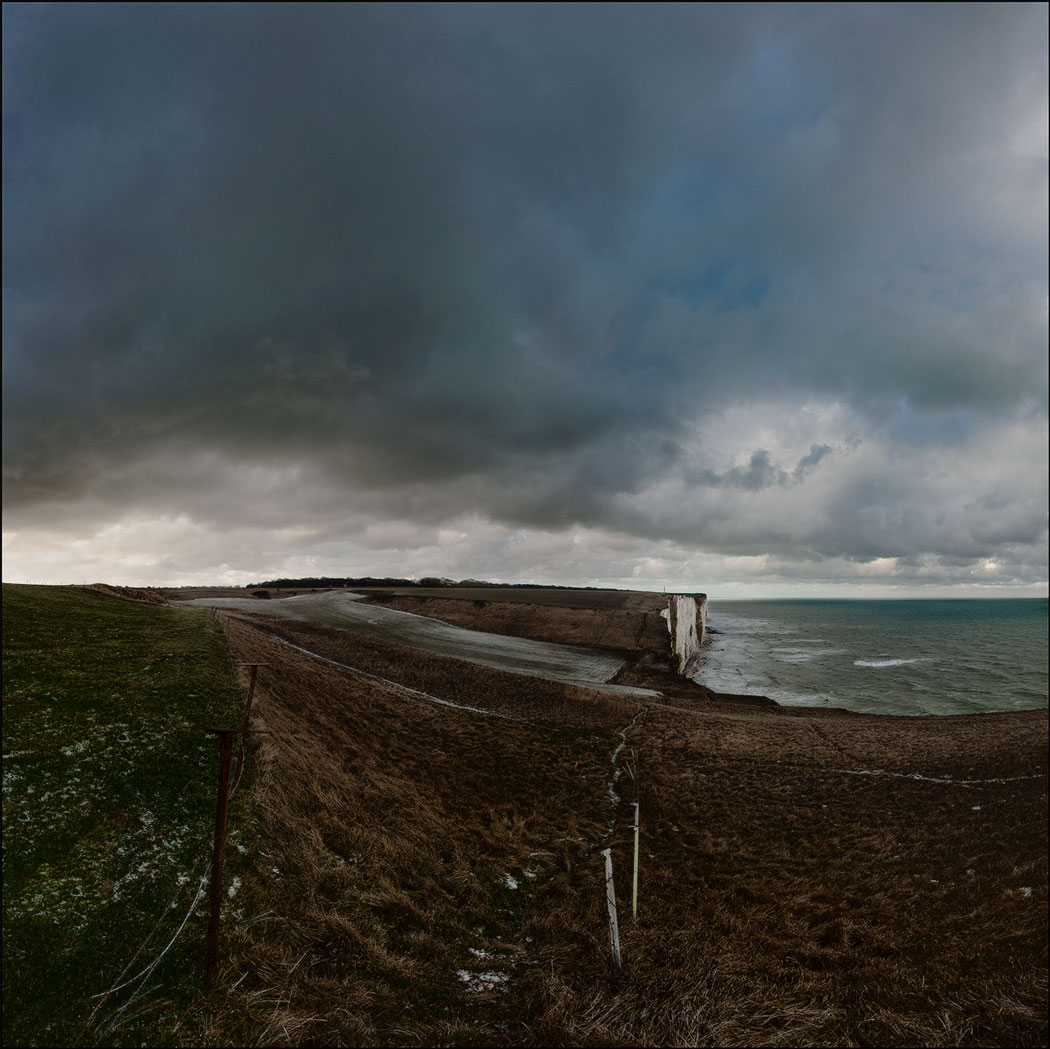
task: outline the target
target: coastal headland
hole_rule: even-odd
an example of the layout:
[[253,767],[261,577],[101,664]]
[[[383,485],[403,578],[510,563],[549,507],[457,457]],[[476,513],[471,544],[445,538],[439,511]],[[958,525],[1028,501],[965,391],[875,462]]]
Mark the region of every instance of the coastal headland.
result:
[[[223,968],[204,1032],[253,1044],[1041,1045],[1047,1036],[1047,711],[935,718],[862,715],[831,709],[784,708],[763,697],[717,695],[680,675],[662,595],[610,591],[390,590],[364,592],[363,603],[473,630],[604,651],[620,664],[610,684],[545,679],[410,646],[388,634],[277,613],[280,590],[211,612],[235,663],[261,663],[253,705],[250,786],[257,852],[247,905],[225,927]],[[602,850],[613,860],[623,972],[612,972]],[[247,598],[246,592],[197,589],[120,593],[154,603]],[[639,813],[637,917],[632,916],[635,802]]]

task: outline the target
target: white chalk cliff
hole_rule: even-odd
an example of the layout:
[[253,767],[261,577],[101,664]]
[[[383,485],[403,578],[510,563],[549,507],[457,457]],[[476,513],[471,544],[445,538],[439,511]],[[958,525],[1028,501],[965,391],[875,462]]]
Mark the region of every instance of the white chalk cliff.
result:
[[707,598],[705,594],[667,594],[668,608],[660,614],[667,620],[671,641],[671,651],[678,661],[678,672],[684,674],[688,663],[697,655],[704,638],[704,612]]

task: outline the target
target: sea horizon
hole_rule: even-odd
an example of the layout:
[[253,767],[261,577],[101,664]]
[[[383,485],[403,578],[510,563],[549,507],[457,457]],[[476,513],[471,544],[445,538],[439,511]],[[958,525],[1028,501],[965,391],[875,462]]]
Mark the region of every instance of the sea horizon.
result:
[[1047,598],[788,598],[708,600],[706,615],[707,636],[690,677],[715,691],[768,696],[784,706],[842,707],[859,712],[920,716],[996,712],[1047,707]]

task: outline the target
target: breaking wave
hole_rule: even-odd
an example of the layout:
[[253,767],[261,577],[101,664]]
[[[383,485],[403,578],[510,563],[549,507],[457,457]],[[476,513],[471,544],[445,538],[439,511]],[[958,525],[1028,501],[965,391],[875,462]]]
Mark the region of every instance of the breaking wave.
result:
[[861,660],[854,660],[852,665],[874,668],[883,668],[916,663],[924,661],[922,658],[908,658],[906,659]]
[[906,715],[945,715],[1045,708],[1047,701],[1047,602],[1032,600],[808,600],[772,601],[708,601],[708,633],[696,667],[687,672],[696,680],[717,692],[768,696],[783,705],[838,706],[861,712]]

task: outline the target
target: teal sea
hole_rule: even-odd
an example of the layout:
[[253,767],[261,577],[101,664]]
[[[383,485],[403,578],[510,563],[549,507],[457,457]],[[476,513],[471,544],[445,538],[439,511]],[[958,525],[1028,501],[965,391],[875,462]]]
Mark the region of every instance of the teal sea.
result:
[[700,683],[720,692],[765,695],[784,705],[837,706],[861,712],[901,715],[948,715],[1047,708],[1048,702],[1048,605],[1046,600],[824,600],[708,601],[708,635],[691,676]]

